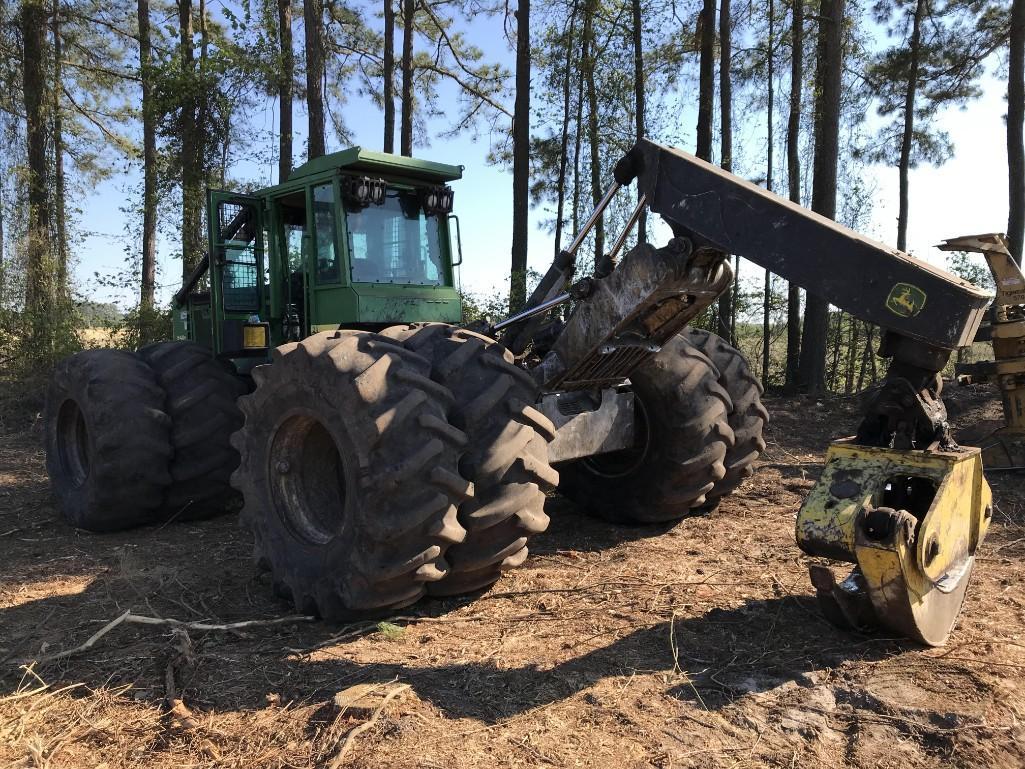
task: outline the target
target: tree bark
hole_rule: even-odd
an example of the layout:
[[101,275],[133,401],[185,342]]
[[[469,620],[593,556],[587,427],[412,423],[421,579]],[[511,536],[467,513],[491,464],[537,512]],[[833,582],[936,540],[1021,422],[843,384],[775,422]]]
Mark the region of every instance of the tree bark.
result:
[[[767,70],[767,109],[766,114],[767,124],[766,189],[771,192],[774,187],[774,71],[775,67],[774,54],[774,0],[769,0],[768,9],[767,54],[766,60]],[[770,313],[772,278],[771,272],[766,268],[764,275],[762,330],[762,361],[761,380],[763,388],[767,387],[770,361],[770,346],[771,342]]]
[[23,0],[20,10],[19,23],[23,44],[22,69],[22,84],[24,97],[27,162],[27,190],[28,216],[25,308],[28,322],[29,338],[37,355],[49,353],[52,337],[51,322],[48,316],[54,299],[53,284],[53,270],[50,231],[51,215],[48,183],[47,134],[43,97],[45,90],[39,85],[46,82],[44,58],[47,12],[42,0]]
[[414,0],[403,0],[403,35],[402,72],[401,116],[400,139],[400,153],[405,156],[412,156],[413,136],[413,24],[415,8]]
[[[645,81],[642,16],[640,0],[632,0],[632,13],[634,68],[635,126],[635,138],[638,142],[645,137]],[[646,232],[646,207],[641,210],[637,223],[637,243],[645,243],[647,239]],[[638,189],[637,194],[639,199],[642,194]]]
[[195,64],[194,37],[191,0],[178,0],[180,35],[180,56],[187,93],[182,96],[180,128],[181,134],[182,203],[182,238],[183,280],[189,276],[202,257],[203,241],[201,230],[202,214],[202,188],[203,146],[197,124],[197,93],[200,87],[196,77]]
[[[583,32],[588,48],[588,52],[583,61],[588,102],[588,134],[592,201],[595,209],[602,198],[599,125],[598,114],[598,104],[594,74],[596,41],[594,35],[594,16],[596,12],[596,0],[589,0],[586,7]],[[604,216],[600,216],[595,226],[594,253],[594,265],[599,264],[603,254],[605,237]]]
[[[581,159],[583,128],[583,113],[585,76],[582,67],[578,67],[576,102],[576,115],[574,137],[573,201],[572,224],[574,235],[580,231],[581,221],[580,205],[582,190],[582,186],[580,182],[581,172]],[[588,55],[589,47],[587,38],[582,35],[580,61],[585,61]]]
[[[803,74],[803,0],[792,0],[792,29],[791,84],[786,144],[789,200],[801,205],[800,170],[800,121]],[[793,394],[798,389],[798,374],[801,339],[801,289],[794,283],[787,283],[787,336],[784,393]]]
[[323,22],[323,11],[322,0],[304,0],[304,10],[306,61],[307,107],[309,123],[308,159],[313,159],[324,155],[326,151],[323,83],[324,79]]
[[530,57],[530,0],[518,0],[517,10],[515,100],[512,132],[513,154],[513,193],[510,310],[514,312],[523,307],[526,299],[526,282],[528,247],[529,205],[530,97],[531,62]]
[[703,7],[698,16],[698,28],[700,43],[699,80],[699,95],[697,129],[696,156],[710,162],[712,146],[712,127],[714,92],[715,23],[716,9],[715,0],[703,0]]
[[[720,164],[725,171],[732,171],[732,99],[731,76],[731,13],[730,0],[720,0],[719,19],[720,67],[719,71],[720,89]],[[739,261],[738,259],[733,285],[721,294],[718,301],[718,334],[735,346],[734,298],[739,284]]]
[[278,13],[280,64],[278,90],[279,112],[279,184],[287,180],[292,172],[293,154],[293,99],[295,71],[295,62],[292,29],[292,11],[291,0],[278,0]]
[[[839,142],[839,131],[842,78],[842,33],[844,13],[843,0],[820,0],[820,27],[816,75],[815,144],[813,166],[812,210],[828,218],[835,219]],[[825,365],[827,338],[828,304],[826,300],[808,292],[807,296],[799,368],[799,382],[806,391],[814,395],[825,394]]]
[[384,127],[383,152],[388,153],[394,153],[395,115],[394,92],[394,50],[395,16],[393,0],[384,0],[383,10],[384,21],[383,60],[382,65],[383,87]]
[[53,43],[53,121],[54,183],[54,220],[55,252],[57,263],[56,290],[59,297],[69,297],[68,276],[68,246],[66,216],[66,181],[64,167],[64,157],[63,126],[61,102],[61,96],[63,85],[63,42],[62,37],[59,0],[54,0],[52,11],[51,24]]
[[562,235],[564,225],[568,163],[570,115],[571,105],[571,76],[574,46],[575,26],[579,3],[575,0],[570,18],[569,31],[565,42],[566,50],[563,83],[563,114],[561,134],[559,174],[557,184],[557,207],[554,237],[555,243],[555,254],[561,251]]
[[140,59],[139,63],[142,99],[143,149],[143,170],[144,174],[142,252],[140,291],[140,302],[143,312],[152,310],[155,296],[157,220],[157,173],[156,122],[153,101],[153,75],[149,0],[138,0],[137,9]]
[[909,172],[914,133],[915,106],[919,72],[919,62],[921,43],[921,29],[927,0],[917,0],[913,18],[909,54],[910,58],[906,84],[903,127],[899,160],[899,200],[897,248],[902,251],[906,251],[906,244],[909,209]]
[[1022,261],[1023,243],[1025,236],[1025,140],[1022,135],[1025,124],[1025,0],[1013,0],[1011,10],[1008,73],[1007,147],[1009,176],[1009,214],[1007,227],[1010,250],[1015,261],[1020,265]]

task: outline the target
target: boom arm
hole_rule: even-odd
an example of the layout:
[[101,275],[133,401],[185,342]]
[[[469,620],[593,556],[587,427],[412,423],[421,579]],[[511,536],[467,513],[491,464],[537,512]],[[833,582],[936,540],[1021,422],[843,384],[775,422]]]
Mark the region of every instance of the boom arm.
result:
[[616,167],[616,181],[623,185],[635,178],[651,210],[661,215],[677,235],[685,235],[698,244],[743,257],[803,287],[853,315],[937,348],[949,350],[972,343],[990,298],[984,291],[913,257],[879,243],[681,151],[641,139]]
[[[729,283],[727,254],[739,254],[795,283],[853,315],[886,328],[878,353],[891,360],[885,384],[868,410],[857,436],[858,444],[904,448],[952,445],[940,392],[943,383],[939,376],[952,350],[973,341],[990,299],[986,292],[924,262],[872,240],[681,151],[642,139],[615,165],[615,182],[568,249],[560,254],[532,295],[527,310],[495,327],[506,329],[503,340],[516,354],[525,350],[537,331],[540,311],[574,297],[576,308],[533,372],[546,390],[600,389],[624,379],[713,301]],[[598,255],[594,278],[585,278],[566,290],[573,268],[575,250],[619,188],[637,180],[640,203],[662,216],[675,235],[665,248],[638,246],[616,267],[614,258]]]

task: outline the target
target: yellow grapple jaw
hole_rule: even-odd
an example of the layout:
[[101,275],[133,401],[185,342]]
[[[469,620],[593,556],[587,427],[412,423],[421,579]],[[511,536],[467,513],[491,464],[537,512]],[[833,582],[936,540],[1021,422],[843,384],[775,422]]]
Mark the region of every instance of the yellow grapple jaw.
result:
[[826,616],[839,623],[861,628],[875,623],[926,645],[943,646],[956,620],[971,577],[975,555],[992,517],[992,494],[983,473],[980,449],[963,447],[950,450],[899,450],[861,446],[848,439],[831,444],[821,477],[804,502],[797,516],[796,542],[807,554],[854,563],[856,568],[839,584],[828,566],[812,564],[811,577]]

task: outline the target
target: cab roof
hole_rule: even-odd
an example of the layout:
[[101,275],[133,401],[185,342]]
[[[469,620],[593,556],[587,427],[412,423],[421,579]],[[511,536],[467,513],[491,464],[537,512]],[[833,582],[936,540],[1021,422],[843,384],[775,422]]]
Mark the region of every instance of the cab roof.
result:
[[337,169],[376,175],[393,175],[436,183],[441,183],[461,179],[463,167],[367,150],[357,146],[313,159],[293,170],[289,177],[289,182]]

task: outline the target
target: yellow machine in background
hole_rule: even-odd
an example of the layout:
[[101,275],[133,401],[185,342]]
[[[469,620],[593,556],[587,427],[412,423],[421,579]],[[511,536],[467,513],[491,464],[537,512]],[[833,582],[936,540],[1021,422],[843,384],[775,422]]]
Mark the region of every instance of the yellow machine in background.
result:
[[996,292],[990,311],[990,332],[995,360],[958,366],[959,380],[968,383],[996,380],[1002,396],[1005,425],[993,433],[983,446],[983,460],[988,468],[1025,469],[1025,276],[1010,255],[1004,236],[998,233],[949,239],[938,247],[944,250],[977,252],[984,256],[993,276]]

